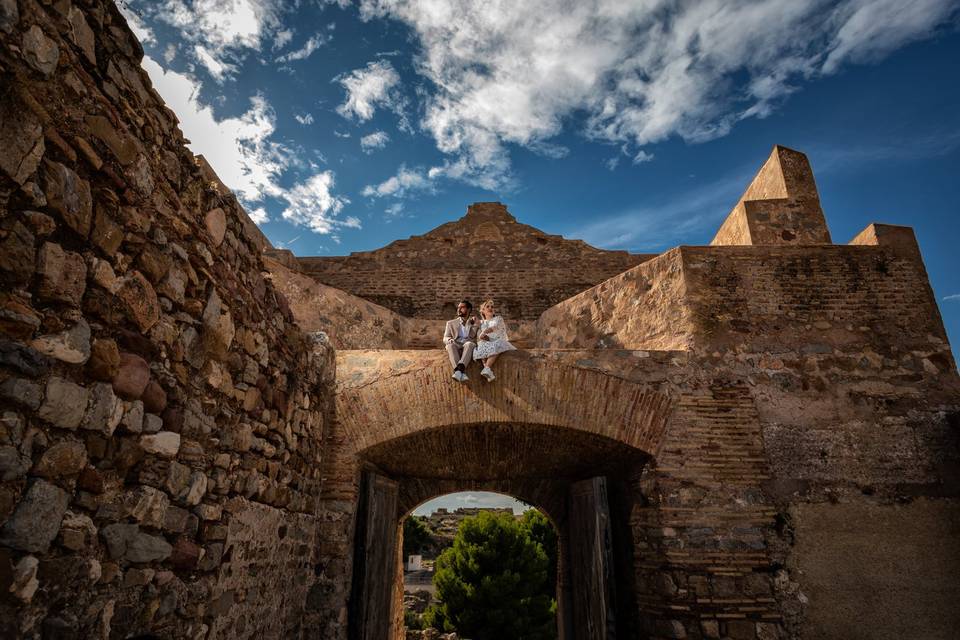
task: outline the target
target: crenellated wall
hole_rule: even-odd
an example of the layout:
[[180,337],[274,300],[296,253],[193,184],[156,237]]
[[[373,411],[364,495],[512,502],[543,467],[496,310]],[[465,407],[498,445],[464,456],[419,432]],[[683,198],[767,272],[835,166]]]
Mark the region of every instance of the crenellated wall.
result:
[[229,638],[291,637],[302,630],[307,594],[314,581],[323,433],[328,417],[334,351],[324,339],[304,335],[295,324],[286,301],[263,275],[263,237],[207,165],[187,151],[174,114],[164,106],[139,64],[143,52],[111,0],[49,2],[4,0],[0,6],[0,481],[0,637],[106,638],[110,637]]

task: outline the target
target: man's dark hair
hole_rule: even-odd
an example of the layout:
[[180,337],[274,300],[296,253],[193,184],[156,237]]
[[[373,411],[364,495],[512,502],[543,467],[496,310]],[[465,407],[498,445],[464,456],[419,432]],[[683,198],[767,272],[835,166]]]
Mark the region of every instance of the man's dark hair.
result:
[[467,306],[469,310],[470,310],[474,309],[472,304],[469,300],[465,300],[465,299],[458,302],[457,307],[458,307],[462,304],[466,305]]

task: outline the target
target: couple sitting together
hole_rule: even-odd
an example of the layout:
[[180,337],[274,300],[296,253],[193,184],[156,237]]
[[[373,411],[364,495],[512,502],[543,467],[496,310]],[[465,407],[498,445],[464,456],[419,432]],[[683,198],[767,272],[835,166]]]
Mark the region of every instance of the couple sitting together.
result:
[[481,322],[472,314],[473,306],[469,301],[465,300],[458,303],[457,310],[458,317],[447,322],[443,340],[453,368],[453,378],[463,383],[469,379],[465,372],[471,360],[480,360],[484,364],[480,374],[488,381],[494,380],[495,376],[491,368],[500,353],[516,349],[508,342],[506,326],[501,316],[496,315],[493,300],[487,300],[480,306]]

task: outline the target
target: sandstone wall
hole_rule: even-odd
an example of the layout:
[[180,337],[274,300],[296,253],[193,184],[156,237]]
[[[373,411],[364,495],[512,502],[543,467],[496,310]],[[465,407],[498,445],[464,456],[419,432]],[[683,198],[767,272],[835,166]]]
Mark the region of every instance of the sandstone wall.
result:
[[405,316],[428,319],[447,319],[455,317],[456,302],[466,296],[477,305],[484,299],[495,298],[505,318],[532,321],[549,307],[651,257],[596,249],[581,241],[566,240],[517,222],[501,203],[474,203],[463,218],[440,226],[425,235],[397,241],[375,251],[354,253],[349,256],[297,258],[302,270],[319,281],[374,302]]
[[768,158],[720,228],[710,245],[797,245],[830,244],[831,240],[819,199],[814,177],[808,159],[801,153],[776,144]]
[[678,350],[690,348],[693,340],[693,328],[686,299],[687,295],[681,249],[674,249],[564,301],[545,311],[536,322],[537,346],[541,348],[572,348]]
[[0,5],[0,405],[0,634],[4,637],[108,638],[141,635],[183,638],[293,637],[302,629],[305,600],[313,583],[322,440],[334,367],[330,345],[305,338],[296,326],[286,302],[265,276],[260,251],[266,242],[208,168],[187,150],[173,114],[164,106],[139,64],[143,52],[112,2],[104,0],[76,3],[3,0]]

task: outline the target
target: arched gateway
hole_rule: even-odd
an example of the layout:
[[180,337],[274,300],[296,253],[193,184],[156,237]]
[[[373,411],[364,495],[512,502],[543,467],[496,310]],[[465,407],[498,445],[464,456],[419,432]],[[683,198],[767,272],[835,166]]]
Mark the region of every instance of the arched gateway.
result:
[[558,590],[558,626],[563,639],[627,637],[637,621],[633,619],[635,592],[633,566],[634,547],[629,520],[637,500],[635,485],[660,448],[676,400],[653,384],[630,381],[599,371],[538,358],[536,354],[510,354],[501,360],[496,385],[479,380],[463,385],[449,379],[445,355],[438,352],[343,352],[339,355],[336,432],[344,443],[343,455],[354,460],[361,478],[355,539],[350,619],[352,637],[367,640],[400,637],[402,589],[397,588],[400,522],[415,506],[433,497],[459,490],[487,490],[510,494],[541,508],[558,527],[561,554]]

